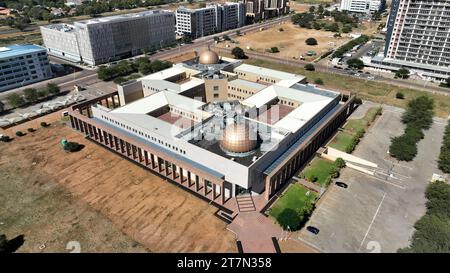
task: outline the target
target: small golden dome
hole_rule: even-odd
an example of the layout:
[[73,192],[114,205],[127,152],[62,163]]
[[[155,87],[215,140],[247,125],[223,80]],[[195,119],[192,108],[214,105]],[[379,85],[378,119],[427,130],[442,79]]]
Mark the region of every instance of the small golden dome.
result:
[[213,51],[212,51],[209,49],[206,50],[200,53],[199,58],[199,63],[202,64],[208,65],[211,64],[215,64],[219,63],[219,58],[218,54]]
[[223,150],[234,153],[246,153],[256,148],[257,144],[256,134],[251,136],[250,128],[248,125],[242,124],[230,124],[224,129],[220,143],[220,146]]

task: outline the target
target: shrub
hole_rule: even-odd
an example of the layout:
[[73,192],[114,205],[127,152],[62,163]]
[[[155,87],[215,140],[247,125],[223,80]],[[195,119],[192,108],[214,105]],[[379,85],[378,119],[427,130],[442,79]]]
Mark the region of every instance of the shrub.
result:
[[12,140],[9,136],[5,135],[3,135],[0,137],[0,141],[4,142],[8,142]]
[[323,85],[324,83],[322,79],[320,78],[316,78],[318,79],[315,79],[314,83],[319,85]]
[[405,97],[403,93],[401,92],[397,92],[396,94],[396,98],[399,99],[404,99]]
[[285,30],[283,28],[279,28],[278,30],[279,32],[283,32]]
[[344,167],[345,167],[346,164],[345,161],[341,158],[340,157],[336,159],[335,162],[335,166],[340,169]]
[[248,57],[244,54],[246,53],[239,47],[234,47],[232,51],[232,55],[237,59],[245,59]]
[[315,175],[311,173],[309,174],[305,177],[306,179],[307,180],[311,182],[316,182],[318,179],[319,178]]
[[51,125],[45,122],[42,122],[40,123],[41,127],[47,127]]
[[293,231],[299,229],[301,224],[301,219],[296,211],[292,209],[288,208],[286,208],[278,215],[277,220],[277,221],[284,230],[288,230],[289,229]]
[[31,133],[35,131],[35,129],[33,128],[28,128],[27,131]]
[[314,71],[315,70],[315,66],[313,64],[309,63],[304,66],[305,70],[310,71]]
[[64,150],[71,152],[75,152],[80,150],[81,146],[81,145],[76,142],[67,142],[65,146],[64,145]]
[[358,129],[355,134],[356,137],[360,139],[361,138],[364,136],[365,132],[365,130],[361,128],[362,129]]
[[7,98],[8,103],[14,108],[23,106],[26,103],[22,95],[16,94],[18,93],[14,93],[10,95]]
[[310,46],[314,46],[319,44],[318,43],[316,39],[314,38],[309,38],[305,40],[305,43]]
[[339,171],[339,169],[337,167],[333,166],[330,170],[329,175],[330,173],[331,178],[338,178],[340,174]]
[[60,93],[60,88],[57,84],[53,83],[48,83],[47,86],[46,90],[51,94],[56,94]]
[[438,166],[440,170],[441,170],[445,173],[450,173],[450,120],[446,128],[444,135],[443,143],[440,150],[440,154],[438,160]]
[[17,131],[15,134],[17,134],[15,135],[20,137],[26,135],[21,131]]
[[268,49],[268,52],[273,53],[279,53],[280,52],[278,48],[279,47],[270,47],[272,48]]

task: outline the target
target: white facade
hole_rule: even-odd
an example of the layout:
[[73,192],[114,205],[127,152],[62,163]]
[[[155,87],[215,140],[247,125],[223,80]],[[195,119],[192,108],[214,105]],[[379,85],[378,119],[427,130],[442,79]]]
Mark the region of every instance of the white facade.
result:
[[203,8],[195,9],[189,9],[182,7],[176,10],[175,14],[176,18],[176,33],[179,35],[188,35],[193,39],[214,34],[220,32],[241,27],[245,25],[245,5],[242,3],[228,3],[228,2],[222,5],[211,5]]
[[36,82],[48,79],[52,77],[51,69],[45,48],[29,44],[27,45],[13,45],[6,47],[0,47],[0,92],[8,90],[13,88],[20,87]]
[[392,0],[390,15],[387,24],[386,42],[383,60],[374,59],[379,65],[391,66],[397,69],[403,67],[417,71],[425,77],[440,79],[444,79],[450,76],[450,12],[450,1],[436,1],[411,0]]
[[73,25],[61,24],[52,25],[41,27],[41,31],[44,43],[48,50],[48,54],[76,62],[83,62],[88,64],[95,65],[139,54],[146,48],[153,47],[161,47],[175,42],[175,19],[173,13],[165,11],[156,10],[132,14],[121,15],[75,22]]
[[367,13],[371,13],[379,11],[383,8],[384,8],[383,1],[379,0],[342,0],[339,8],[340,10],[344,10],[352,12]]

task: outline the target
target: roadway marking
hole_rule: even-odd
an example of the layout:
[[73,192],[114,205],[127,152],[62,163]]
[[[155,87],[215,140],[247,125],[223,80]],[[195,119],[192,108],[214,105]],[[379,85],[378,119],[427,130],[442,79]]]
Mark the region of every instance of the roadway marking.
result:
[[386,196],[386,192],[384,192],[383,196],[374,215],[370,224],[362,241],[361,242],[359,250],[360,251],[366,238],[367,237],[374,222],[378,214],[382,204]]
[[297,241],[297,240],[313,248],[314,248],[320,252],[324,253],[325,251],[316,245],[303,239],[299,236],[297,238],[293,237],[294,238],[288,238],[294,240],[296,243]]

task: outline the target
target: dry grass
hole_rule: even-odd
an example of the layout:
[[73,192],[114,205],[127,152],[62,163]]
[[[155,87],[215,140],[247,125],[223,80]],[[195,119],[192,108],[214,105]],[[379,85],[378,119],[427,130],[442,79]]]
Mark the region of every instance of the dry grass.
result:
[[[226,224],[213,215],[217,209],[209,204],[146,170],[99,146],[84,139],[81,135],[59,122],[54,122],[50,128],[40,128],[35,132],[6,143],[0,143],[0,173],[1,195],[0,214],[5,224],[2,229],[10,238],[25,233],[26,239],[22,251],[38,252],[37,246],[47,241],[48,247],[43,251],[64,251],[66,243],[73,240],[80,241],[84,251],[130,252],[147,250],[153,252],[236,252],[234,236],[226,229]],[[60,148],[59,141],[63,138],[86,145],[80,152],[67,154]],[[30,127],[25,124],[23,128]],[[133,241],[140,243],[142,247]]]
[[[381,82],[364,80],[349,76],[315,71],[307,71],[303,68],[294,66],[261,60],[250,59],[245,61],[246,63],[302,75],[306,76],[309,82],[314,82],[315,79],[320,78],[324,81],[324,87],[341,91],[350,91],[358,95],[360,98],[369,100],[374,102],[392,105],[398,107],[405,108],[409,100],[413,99],[421,95],[427,95],[433,98],[435,103],[435,115],[446,119],[450,113],[450,96],[397,86]],[[405,99],[396,99],[394,95],[398,92],[401,92],[405,95]]]
[[[264,52],[271,47],[278,47],[281,53],[276,53],[274,54],[287,58],[298,58],[302,56],[309,60],[315,59],[322,54],[347,42],[351,39],[347,37],[334,38],[332,32],[323,31],[319,31],[312,29],[301,28],[292,24],[290,21],[265,30],[241,36],[235,39],[239,42],[239,46],[244,49],[248,47],[257,52]],[[318,45],[314,46],[310,46],[306,45],[305,40],[311,37],[314,38],[318,41]],[[315,51],[318,55],[310,57],[306,56],[307,51]],[[219,43],[218,46],[224,46],[229,43]],[[230,44],[230,48],[235,45]],[[279,30],[282,27],[283,31]]]

